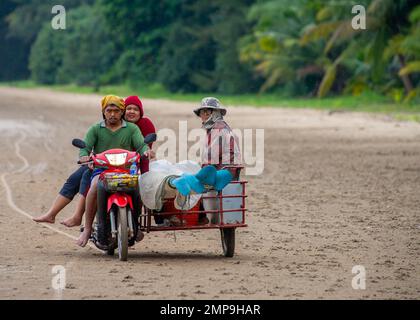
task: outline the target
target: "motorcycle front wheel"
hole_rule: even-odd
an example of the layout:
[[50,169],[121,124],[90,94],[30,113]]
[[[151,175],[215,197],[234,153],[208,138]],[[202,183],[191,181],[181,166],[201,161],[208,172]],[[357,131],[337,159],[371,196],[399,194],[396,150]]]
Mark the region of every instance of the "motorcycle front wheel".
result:
[[127,211],[125,207],[124,208],[118,207],[117,212],[117,219],[118,241],[118,248],[119,260],[122,261],[127,261],[128,255],[128,230]]

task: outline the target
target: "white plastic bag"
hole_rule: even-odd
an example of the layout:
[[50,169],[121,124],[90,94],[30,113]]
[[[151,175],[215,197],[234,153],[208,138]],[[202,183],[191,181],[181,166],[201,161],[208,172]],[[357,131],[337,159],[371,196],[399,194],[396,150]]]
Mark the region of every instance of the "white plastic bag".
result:
[[178,177],[185,173],[196,174],[201,168],[197,162],[187,160],[174,164],[166,160],[158,160],[150,163],[149,168],[149,172],[142,174],[139,178],[139,184],[141,200],[148,209],[159,210],[163,207],[163,199],[176,197],[174,203],[176,209],[183,210],[189,210],[195,206],[201,198],[201,194],[192,194],[186,197],[181,195],[177,190],[170,187],[167,182],[168,178],[173,177]]

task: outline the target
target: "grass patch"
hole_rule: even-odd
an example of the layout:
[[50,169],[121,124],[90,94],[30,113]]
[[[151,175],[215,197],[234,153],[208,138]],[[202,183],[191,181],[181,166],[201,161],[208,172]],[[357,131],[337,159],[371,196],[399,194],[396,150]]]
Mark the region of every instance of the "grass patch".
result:
[[394,119],[395,119],[399,121],[404,121],[419,122],[420,124],[420,113],[415,113],[411,114],[407,113],[396,113],[398,114],[393,114]]
[[286,97],[274,94],[256,94],[228,95],[209,93],[196,93],[192,94],[176,93],[171,93],[167,91],[160,85],[156,84],[139,86],[133,89],[128,85],[120,85],[102,86],[97,92],[91,87],[83,87],[75,85],[59,85],[45,86],[39,85],[31,81],[19,81],[15,82],[5,82],[0,84],[3,86],[11,86],[21,88],[46,88],[58,91],[87,94],[96,94],[103,95],[113,93],[121,96],[138,95],[142,98],[157,99],[165,99],[179,101],[185,101],[198,103],[203,97],[216,95],[221,100],[224,105],[231,106],[235,106],[240,105],[244,106],[265,107],[302,108],[329,110],[338,110],[368,112],[377,112],[389,114],[398,120],[407,121],[415,121],[420,122],[420,103],[395,103],[387,97],[371,92],[362,94],[358,96],[349,96],[329,97],[321,99],[315,98],[294,98]]

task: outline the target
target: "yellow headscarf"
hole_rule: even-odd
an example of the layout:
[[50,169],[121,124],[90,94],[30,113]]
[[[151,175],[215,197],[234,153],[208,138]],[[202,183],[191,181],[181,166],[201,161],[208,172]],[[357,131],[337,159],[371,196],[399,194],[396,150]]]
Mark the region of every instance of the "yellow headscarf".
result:
[[108,95],[104,97],[103,97],[101,102],[102,110],[103,111],[109,105],[114,105],[116,106],[123,111],[125,111],[126,106],[124,101],[121,97],[113,95]]

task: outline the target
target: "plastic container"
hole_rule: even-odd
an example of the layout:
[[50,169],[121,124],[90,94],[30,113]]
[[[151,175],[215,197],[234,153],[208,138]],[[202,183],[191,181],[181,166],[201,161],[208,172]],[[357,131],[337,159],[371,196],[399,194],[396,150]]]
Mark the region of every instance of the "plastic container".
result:
[[[243,192],[243,185],[239,183],[229,183],[222,191],[222,196],[230,196],[234,195],[238,197],[224,198],[222,199],[223,209],[226,210],[239,210],[237,211],[225,212],[223,215],[223,224],[239,224],[243,223],[242,204],[243,200],[241,196]],[[205,210],[220,210],[220,200],[216,198],[217,199],[203,199],[203,205]],[[220,224],[220,214],[212,214],[210,218],[210,222],[214,224]],[[218,192],[214,191],[207,192],[207,196],[216,196]]]
[[136,191],[138,188],[138,175],[134,175],[115,173],[108,173],[104,175],[104,181],[103,179],[105,190],[108,192],[127,192]]
[[193,226],[198,224],[198,213],[188,214],[183,214],[181,213],[192,211],[199,211],[200,209],[200,200],[197,204],[197,205],[192,208],[188,211],[184,211],[176,209],[174,205],[174,201],[173,199],[165,202],[163,206],[163,212],[179,212],[180,214],[176,216],[181,220],[182,218],[185,222],[184,226]]
[[136,175],[137,173],[137,167],[136,163],[133,163],[130,168],[130,174],[132,175]]

